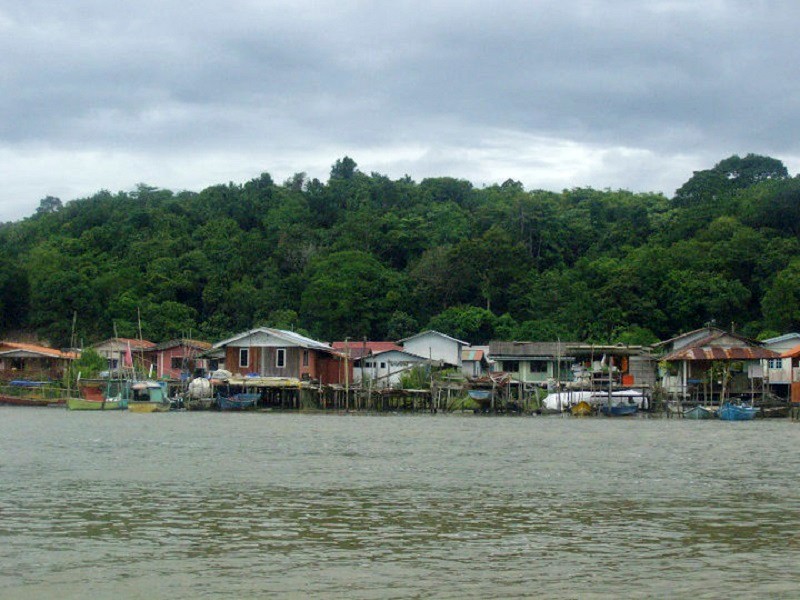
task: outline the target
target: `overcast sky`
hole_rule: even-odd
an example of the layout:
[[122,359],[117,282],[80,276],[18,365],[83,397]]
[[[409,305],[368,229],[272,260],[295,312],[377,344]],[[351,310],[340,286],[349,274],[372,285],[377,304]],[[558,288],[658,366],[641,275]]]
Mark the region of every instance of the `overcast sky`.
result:
[[215,183],[243,183],[266,171],[279,183],[300,170],[326,181],[332,162],[348,154],[363,171],[403,177],[455,176],[483,185],[516,178],[528,188],[559,190],[578,186],[663,192],[669,196],[693,173],[731,155],[752,152],[780,158],[794,175],[800,162],[800,44],[797,36],[800,2],[703,0],[593,1],[588,0],[402,1],[271,2],[264,0],[142,0],[126,3],[103,0],[0,0],[0,221],[29,216],[47,194],[66,201],[102,190],[131,190],[138,182],[169,189],[198,191]]

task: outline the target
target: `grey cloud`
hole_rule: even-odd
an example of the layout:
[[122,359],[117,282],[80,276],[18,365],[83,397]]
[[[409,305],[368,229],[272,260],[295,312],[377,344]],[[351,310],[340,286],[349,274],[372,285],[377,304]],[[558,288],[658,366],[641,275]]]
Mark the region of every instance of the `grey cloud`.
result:
[[[708,160],[698,170],[732,153],[754,151],[783,157],[800,155],[794,133],[798,125],[800,87],[794,75],[800,62],[793,30],[800,17],[800,6],[787,2],[762,3],[718,1],[599,2],[572,0],[536,2],[334,2],[136,2],[129,5],[83,0],[67,3],[9,0],[0,7],[0,115],[0,146],[8,150],[36,146],[90,152],[126,152],[160,161],[200,154],[248,153],[267,158],[341,148],[357,157],[414,145],[428,149],[418,159],[383,163],[389,170],[438,166],[467,171],[445,157],[460,148],[480,155],[485,141],[499,131],[584,145],[589,153],[607,148],[592,181],[574,182],[605,187],[611,179],[633,189],[656,189],[657,184],[677,187],[691,172],[662,175],[667,160],[684,169],[686,155]],[[639,152],[637,173],[625,167],[625,148]]]

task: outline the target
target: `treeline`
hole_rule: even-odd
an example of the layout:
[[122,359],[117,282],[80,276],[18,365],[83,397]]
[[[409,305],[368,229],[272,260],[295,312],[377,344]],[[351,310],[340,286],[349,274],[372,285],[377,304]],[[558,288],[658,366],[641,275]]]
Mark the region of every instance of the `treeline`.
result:
[[30,329],[55,345],[68,345],[75,313],[77,336],[87,342],[113,335],[137,337],[140,319],[143,337],[158,341],[186,334],[212,340],[258,325],[296,329],[321,339],[397,339],[429,327],[478,344],[493,339],[556,340],[645,343],[714,322],[754,337],[800,328],[800,184],[778,159],[752,155],[731,157],[691,177],[670,199],[660,194],[574,188],[560,193],[526,189],[516,180],[478,189],[467,181],[444,177],[416,181],[362,173],[348,156],[334,163],[327,183],[298,174],[278,185],[267,173],[242,185],[215,185],[198,193],[169,191],[140,184],[134,192],[104,192],[63,204],[58,198],[46,197],[32,217],[0,226],[0,324],[3,334]]

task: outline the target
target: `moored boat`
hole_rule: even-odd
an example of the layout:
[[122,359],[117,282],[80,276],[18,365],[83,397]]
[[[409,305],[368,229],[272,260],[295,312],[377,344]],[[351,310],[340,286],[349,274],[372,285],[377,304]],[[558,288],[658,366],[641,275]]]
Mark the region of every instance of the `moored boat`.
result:
[[127,408],[127,400],[120,398],[104,399],[106,398],[95,399],[91,399],[74,397],[66,398],[66,405],[68,410],[123,410]]
[[585,401],[581,401],[571,407],[571,414],[574,416],[588,416],[592,414],[593,410],[592,405]]
[[742,421],[751,420],[755,418],[758,412],[757,408],[744,404],[733,404],[729,402],[725,402],[720,408],[718,412],[718,416],[721,420],[732,421]]
[[714,416],[714,412],[710,409],[701,405],[697,405],[687,410],[683,411],[683,418],[693,420],[703,420],[712,418]]
[[228,397],[218,396],[217,403],[220,410],[242,410],[255,407],[255,405],[260,396],[258,393],[239,393]]
[[128,403],[128,410],[132,412],[143,413],[166,412],[170,410],[171,404],[165,393],[165,388],[161,383],[154,381],[141,381],[130,384],[131,395],[131,399]]
[[630,416],[635,415],[638,411],[638,406],[635,404],[620,404],[611,406],[607,405],[600,405],[600,412],[607,416],[613,417]]

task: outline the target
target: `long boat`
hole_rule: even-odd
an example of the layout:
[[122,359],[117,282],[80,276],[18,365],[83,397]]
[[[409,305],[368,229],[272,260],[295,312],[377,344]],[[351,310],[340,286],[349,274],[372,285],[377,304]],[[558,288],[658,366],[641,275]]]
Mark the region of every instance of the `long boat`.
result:
[[729,402],[725,402],[720,408],[718,412],[718,416],[721,420],[732,421],[742,421],[751,420],[755,418],[758,412],[757,408],[744,404],[733,404]]
[[242,410],[255,407],[256,402],[260,398],[260,394],[256,393],[239,393],[226,397],[218,396],[217,403],[220,410]]
[[607,405],[600,405],[600,412],[605,415],[611,417],[632,416],[638,412],[638,406],[635,404],[620,404],[611,406]]
[[683,418],[693,420],[702,420],[709,419],[713,418],[714,412],[708,408],[700,405],[697,405],[683,412]]

